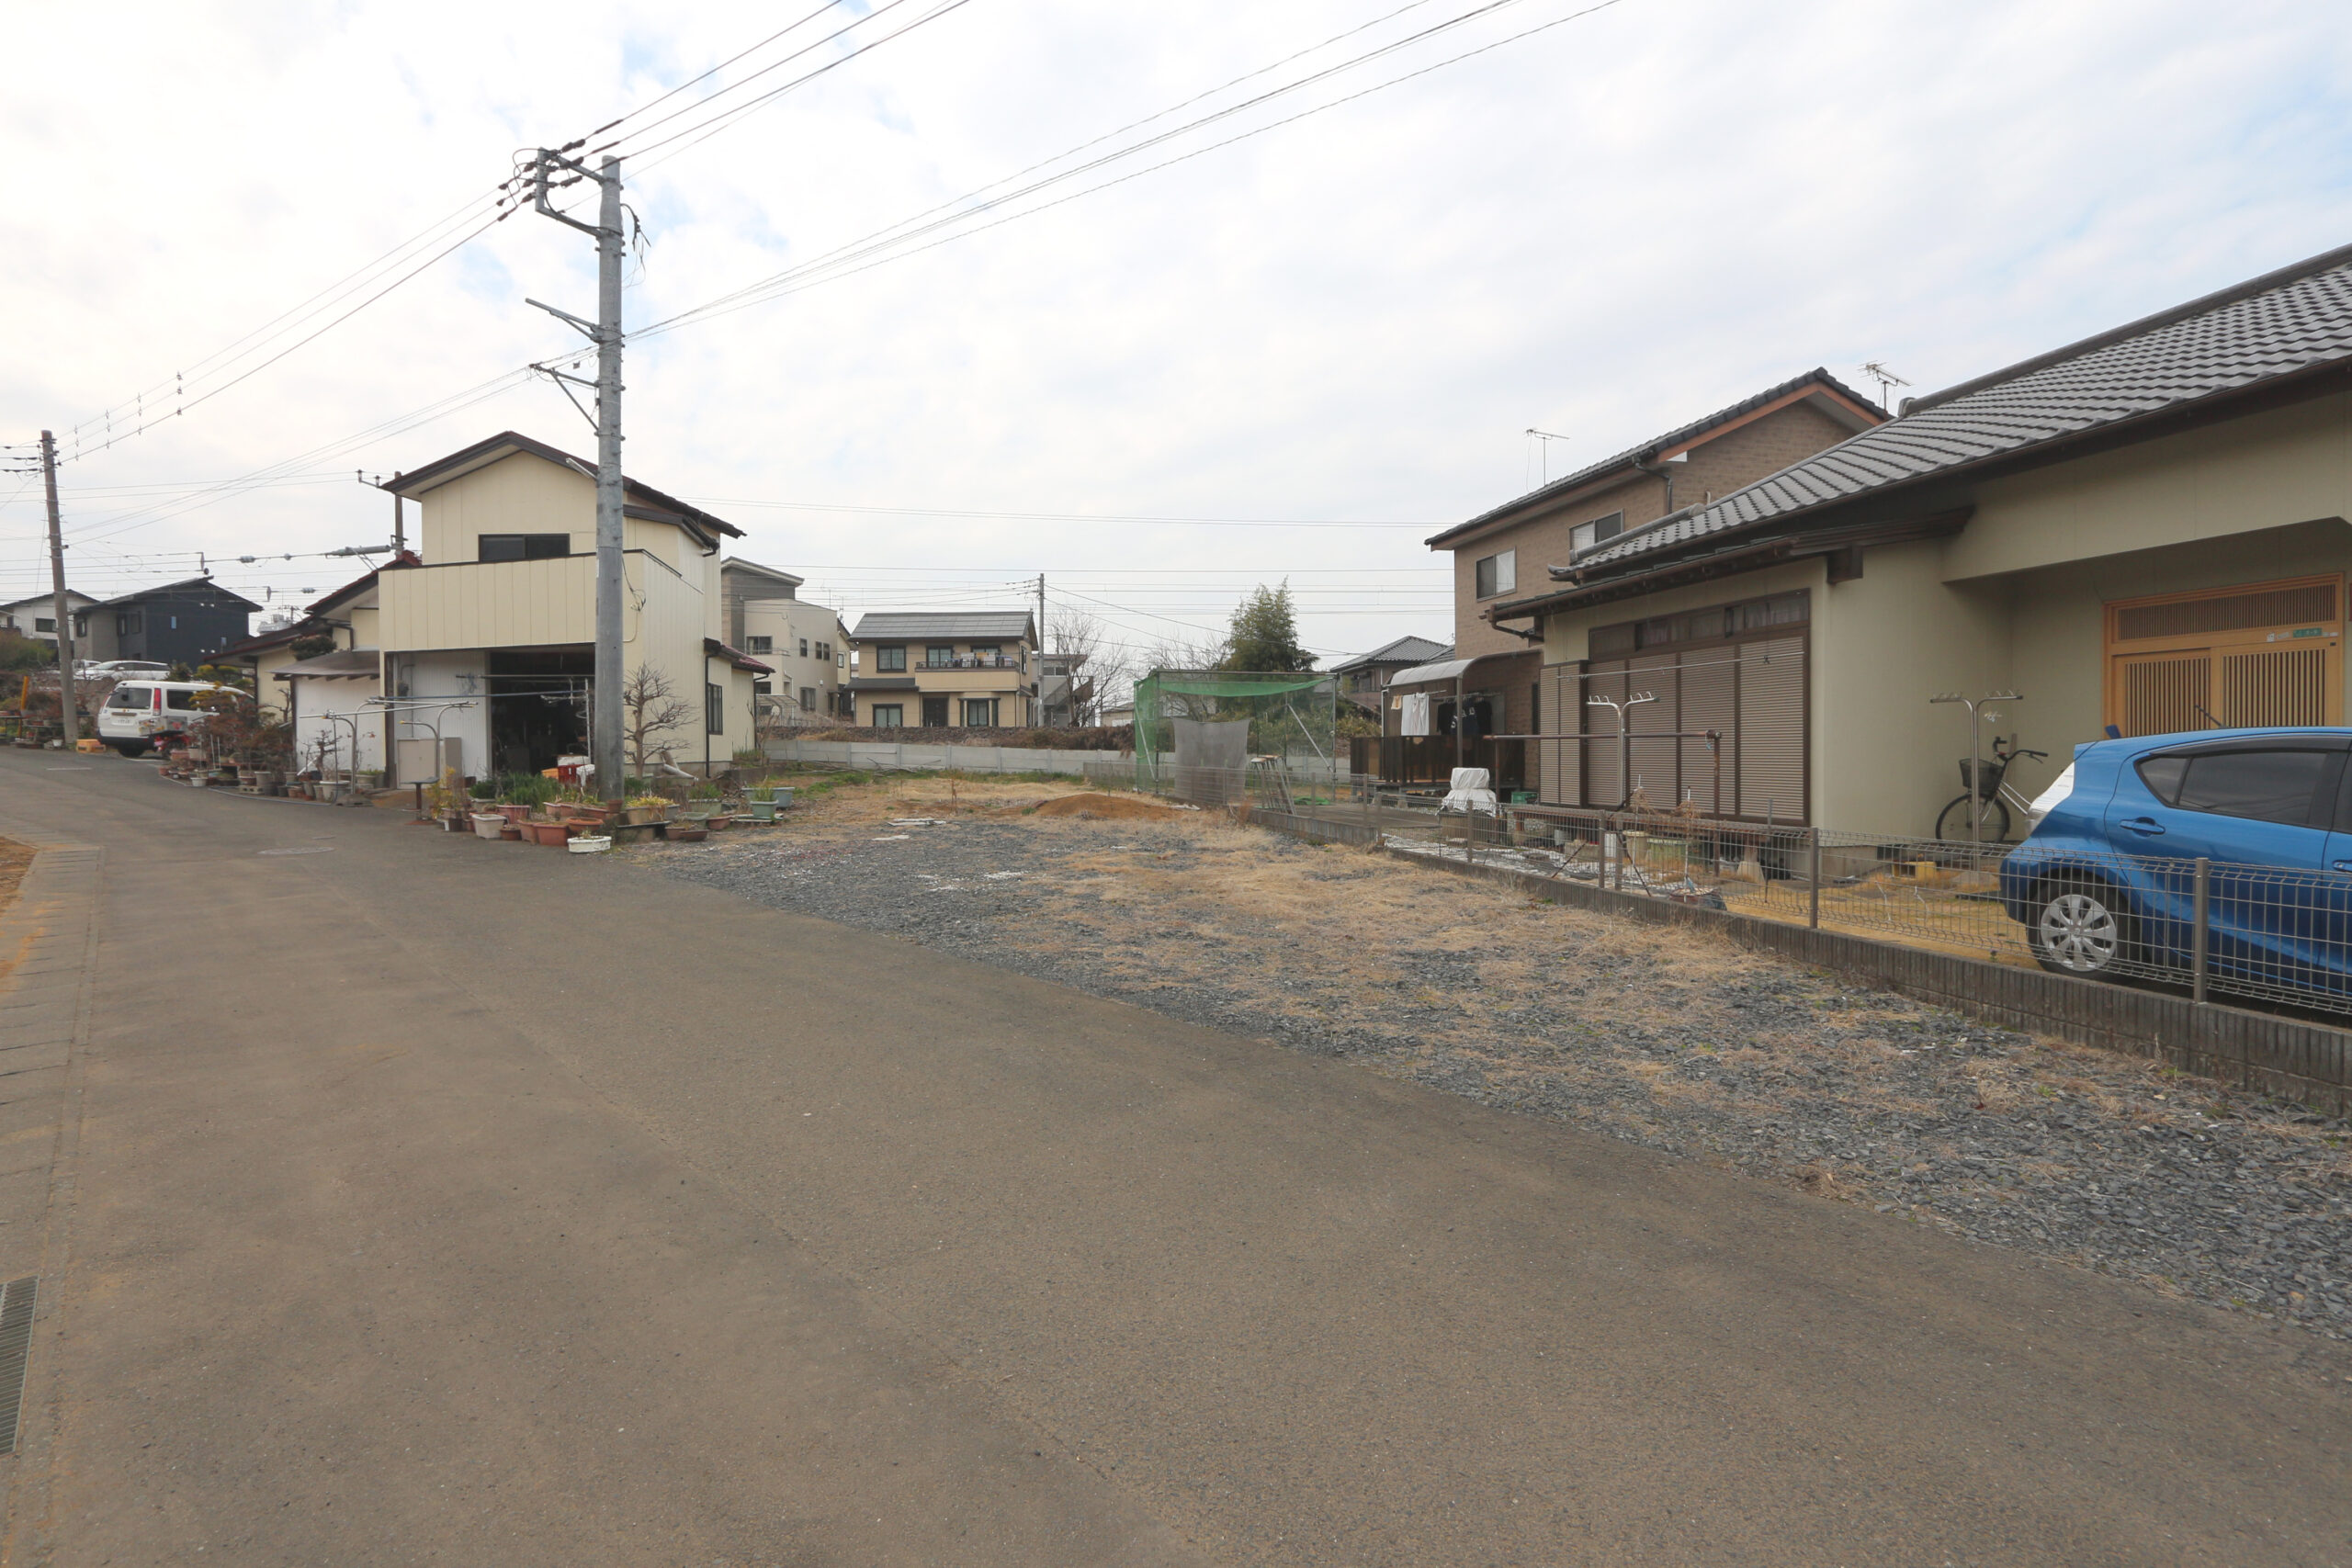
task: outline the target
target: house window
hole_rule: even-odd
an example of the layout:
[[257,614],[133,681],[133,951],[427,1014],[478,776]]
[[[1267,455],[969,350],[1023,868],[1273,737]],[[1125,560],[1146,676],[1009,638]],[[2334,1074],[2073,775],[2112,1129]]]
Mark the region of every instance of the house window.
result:
[[116,617],[117,636],[121,637],[139,635],[143,629],[142,615],[139,611],[118,613]]
[[484,534],[478,537],[478,561],[489,562],[560,558],[570,554],[570,536],[566,534],[521,534],[499,535]]
[[773,637],[769,636],[746,636],[746,652],[752,654],[767,654],[773,652]]
[[929,668],[952,668],[955,663],[955,649],[953,645],[927,645],[925,651],[925,665]]
[[812,687],[799,687],[798,705],[804,713],[814,713],[817,709],[817,690]]
[[875,667],[878,672],[904,672],[907,668],[907,649],[902,645],[879,646],[876,650],[876,662]]
[[831,644],[820,640],[816,645],[816,657],[820,660],[831,660],[833,656],[833,650]]
[[52,618],[47,618],[36,617],[34,621],[34,628],[36,632],[49,632],[53,633],[56,629],[56,621]]
[[1481,599],[1496,597],[1515,591],[1515,549],[1479,558],[1476,564],[1476,593]]
[[997,721],[998,699],[994,698],[964,699],[962,722],[965,728],[995,728]]
[[78,637],[87,637],[89,626],[89,617],[87,613],[77,612],[74,617],[74,635]]
[[1578,525],[1572,530],[1572,553],[1584,551],[1614,538],[1624,532],[1624,515],[1622,511]]
[[799,639],[799,656],[805,659],[810,657],[810,648],[809,639],[803,637]]
[[944,696],[928,696],[922,700],[922,722],[925,727],[946,727],[949,722],[950,699]]
[[986,667],[997,663],[1001,657],[1000,646],[992,644],[972,644],[969,649],[976,666]]
[[754,697],[772,694],[772,682],[766,678],[754,678],[752,687]]
[[899,704],[876,704],[871,710],[871,721],[874,728],[899,728],[903,726],[903,705]]
[[706,682],[706,726],[707,733],[715,735],[724,733],[725,691],[719,684]]

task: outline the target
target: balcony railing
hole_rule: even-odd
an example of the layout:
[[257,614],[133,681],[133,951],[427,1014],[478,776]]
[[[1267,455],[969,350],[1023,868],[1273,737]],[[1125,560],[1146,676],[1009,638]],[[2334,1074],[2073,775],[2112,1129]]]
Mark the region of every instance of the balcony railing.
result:
[[912,663],[910,669],[923,671],[952,670],[1019,670],[1024,668],[1024,660],[1018,656],[998,655],[961,655],[944,659],[930,658]]

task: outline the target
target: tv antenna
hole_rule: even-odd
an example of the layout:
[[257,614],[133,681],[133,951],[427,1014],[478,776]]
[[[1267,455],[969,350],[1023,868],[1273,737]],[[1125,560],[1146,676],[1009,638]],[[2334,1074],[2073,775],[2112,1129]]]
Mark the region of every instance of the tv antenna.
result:
[[1548,483],[1548,443],[1554,441],[1566,442],[1571,440],[1570,436],[1544,432],[1534,427],[1529,427],[1524,434],[1537,439],[1541,461],[1540,472],[1542,476],[1539,483]]
[[1883,410],[1891,412],[1894,407],[1890,390],[1896,386],[1910,386],[1911,382],[1889,370],[1883,362],[1873,360],[1859,367],[1863,373],[1879,382],[1882,391],[1881,401]]

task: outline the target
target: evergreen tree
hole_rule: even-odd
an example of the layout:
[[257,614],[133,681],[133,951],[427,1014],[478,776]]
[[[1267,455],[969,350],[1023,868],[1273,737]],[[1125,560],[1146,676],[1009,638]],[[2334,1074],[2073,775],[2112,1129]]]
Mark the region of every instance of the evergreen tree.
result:
[[1285,581],[1274,591],[1260,585],[1233,612],[1223,669],[1238,671],[1299,672],[1312,670],[1317,659],[1298,644],[1294,604]]

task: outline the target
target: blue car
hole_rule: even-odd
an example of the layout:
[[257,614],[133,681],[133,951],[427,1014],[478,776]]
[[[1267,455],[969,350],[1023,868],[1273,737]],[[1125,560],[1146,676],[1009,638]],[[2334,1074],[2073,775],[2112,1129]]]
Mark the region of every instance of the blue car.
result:
[[2028,838],[2001,863],[2000,897],[2008,915],[2024,925],[2033,954],[2047,969],[2079,976],[2184,977],[2190,969],[2195,934],[2197,859],[2210,860],[2206,931],[2208,973],[2216,986],[2274,995],[2322,994],[2339,1002],[2352,988],[2352,728],[2208,730],[2093,742],[2076,748],[2074,764],[2041,800]]

